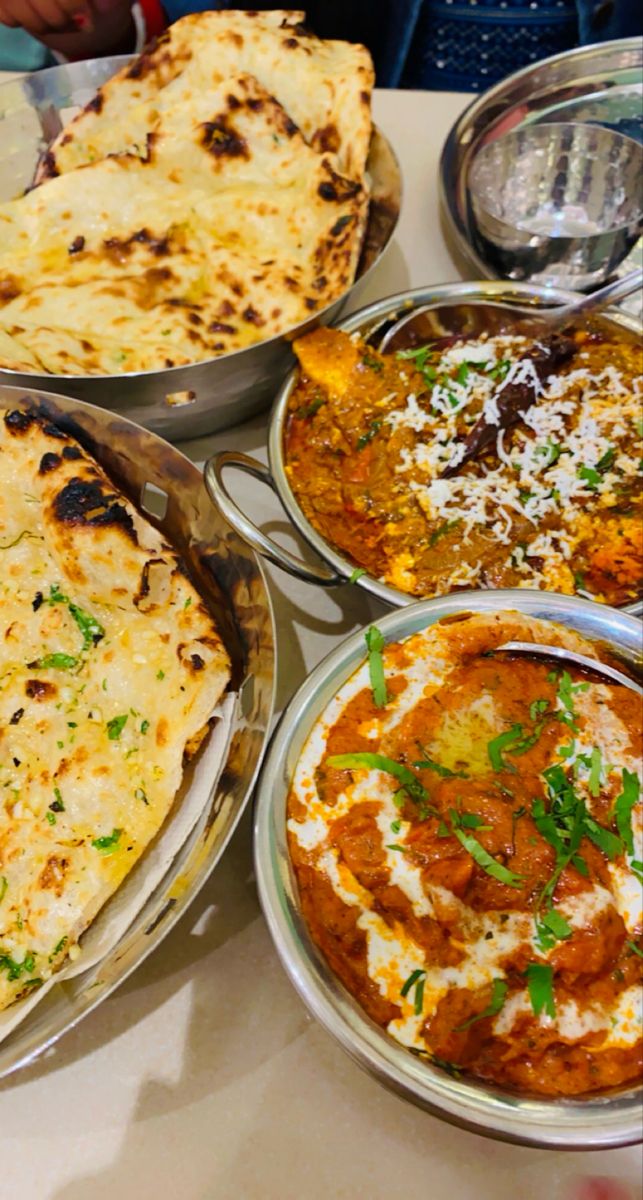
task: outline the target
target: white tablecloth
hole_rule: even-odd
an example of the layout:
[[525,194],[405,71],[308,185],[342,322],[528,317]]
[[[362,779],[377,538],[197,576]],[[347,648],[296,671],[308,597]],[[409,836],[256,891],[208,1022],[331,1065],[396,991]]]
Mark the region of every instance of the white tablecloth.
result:
[[[221,865],[180,923],[132,979],[40,1060],[0,1087],[0,1198],[11,1200],[373,1200],[564,1200],[578,1174],[592,1172],[618,1178],[639,1193],[641,1156],[638,1148],[584,1155],[527,1150],[497,1143],[451,1128],[393,1096],[362,1072],[307,1014],[280,967],[258,906],[252,871],[249,819],[246,815]],[[439,228],[436,181],[441,143],[468,98],[449,94],[379,92],[374,115],[399,154],[405,181],[404,209],[394,244],[358,299],[361,304],[408,286],[450,281],[459,277]],[[318,590],[269,571],[280,636],[278,704],[281,708],[308,670],[342,638],[377,611],[356,589]],[[233,447],[265,455],[265,415],[238,429],[187,445],[188,453],[199,462],[215,448]],[[287,524],[267,489],[242,482],[246,501],[273,532]]]

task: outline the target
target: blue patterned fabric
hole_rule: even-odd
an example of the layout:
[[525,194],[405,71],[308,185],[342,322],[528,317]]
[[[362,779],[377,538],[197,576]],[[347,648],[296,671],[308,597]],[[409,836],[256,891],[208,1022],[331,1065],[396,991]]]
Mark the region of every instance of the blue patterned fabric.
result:
[[[579,45],[643,33],[643,5],[640,0],[301,0],[311,28],[321,36],[365,42],[373,54],[379,86],[466,91],[481,91],[523,66]],[[165,7],[172,21],[189,11],[239,7],[238,0],[215,0],[193,3],[188,0],[165,0]],[[265,10],[278,5],[259,1],[253,7]]]

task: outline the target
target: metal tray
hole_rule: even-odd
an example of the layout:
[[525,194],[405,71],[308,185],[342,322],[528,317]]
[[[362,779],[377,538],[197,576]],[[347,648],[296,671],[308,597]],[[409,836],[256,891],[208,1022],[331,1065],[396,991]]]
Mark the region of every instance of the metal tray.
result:
[[[391,240],[398,220],[401,202],[401,173],[394,151],[382,133],[374,127],[367,166],[371,181],[369,218],[354,284],[332,304],[283,334],[240,350],[201,362],[162,370],[108,375],[57,375],[17,372],[0,368],[0,383],[61,390],[67,394],[121,414],[172,440],[195,437],[237,424],[269,405],[282,378],[295,362],[289,345],[294,337],[320,322],[327,323],[335,319],[378,263]],[[72,112],[89,101],[99,87],[129,61],[130,56],[117,56],[50,68],[0,85],[0,202],[21,194],[31,181],[39,155],[63,127]]]
[[256,556],[228,525],[208,497],[199,470],[180,453],[154,435],[124,419],[78,401],[47,393],[0,386],[0,407],[41,408],[87,447],[128,497],[143,510],[180,553],[218,623],[233,663],[233,683],[238,695],[228,756],[216,788],[212,789],[205,812],[162,881],[119,943],[100,963],[70,981],[54,987],[0,1046],[0,1079],[41,1053],[97,1006],[156,948],[187,908],[223,854],[250,795],[266,745],[273,710],[275,663],[275,626],[264,574]]
[[[479,96],[468,106],[449,132],[442,151],[439,174],[440,208],[446,236],[463,269],[475,278],[499,278],[472,243],[472,228],[467,196],[469,171],[477,151],[485,144],[522,125],[542,121],[597,121],[630,136],[643,137],[641,118],[642,103],[643,39],[634,37],[575,49],[549,58],[520,70]],[[638,265],[638,246],[618,269],[619,276]]]
[[[641,1087],[582,1098],[549,1099],[523,1096],[464,1077],[455,1077],[417,1058],[373,1022],[338,980],[314,944],[300,910],[299,895],[287,845],[286,803],[295,767],[312,727],[340,688],[365,658],[363,630],[346,639],[310,675],[287,707],[271,745],[258,788],[255,814],[255,864],[260,900],[274,943],[288,976],[311,1013],[359,1065],[388,1088],[444,1120],[484,1136],[525,1145],[565,1149],[598,1149],[635,1143],[641,1139]],[[412,605],[377,619],[386,641],[403,639],[445,617],[464,612],[492,612],[503,608],[561,623],[613,649],[624,661],[640,662],[640,623],[631,615],[575,597],[513,589],[466,592]]]

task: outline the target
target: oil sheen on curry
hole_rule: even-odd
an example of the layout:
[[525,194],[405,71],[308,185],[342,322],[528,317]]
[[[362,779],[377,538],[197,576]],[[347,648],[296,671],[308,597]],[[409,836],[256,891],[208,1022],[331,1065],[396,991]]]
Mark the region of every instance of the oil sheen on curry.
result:
[[511,639],[549,642],[597,657],[596,647],[570,630],[511,611],[449,618],[401,642],[387,644],[374,626],[366,635],[367,657],[314,725],[296,767],[288,803],[288,838],[304,919],[330,967],[371,1018],[411,1052],[444,1069],[463,1073],[527,1094],[570,1097],[637,1083],[642,1077],[643,918],[642,905],[643,814],[640,793],[641,704],[630,689],[525,658],[517,663],[496,647]]
[[433,596],[472,586],[542,588],[622,605],[639,597],[643,564],[643,520],[641,494],[641,354],[634,344],[587,331],[548,336],[533,344],[524,336],[499,335],[437,343],[382,355],[356,337],[337,330],[320,329],[294,343],[302,371],[290,398],[285,447],[287,477],[304,514],[318,532],[360,568],[398,589],[416,596]]

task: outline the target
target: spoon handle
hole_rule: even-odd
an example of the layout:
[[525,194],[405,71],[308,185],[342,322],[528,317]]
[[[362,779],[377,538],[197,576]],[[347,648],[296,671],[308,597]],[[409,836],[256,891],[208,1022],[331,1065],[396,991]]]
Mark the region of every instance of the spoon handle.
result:
[[551,310],[551,315],[559,319],[564,315],[575,318],[600,308],[604,308],[625,298],[643,287],[643,269],[637,269],[609,284],[563,308]]

